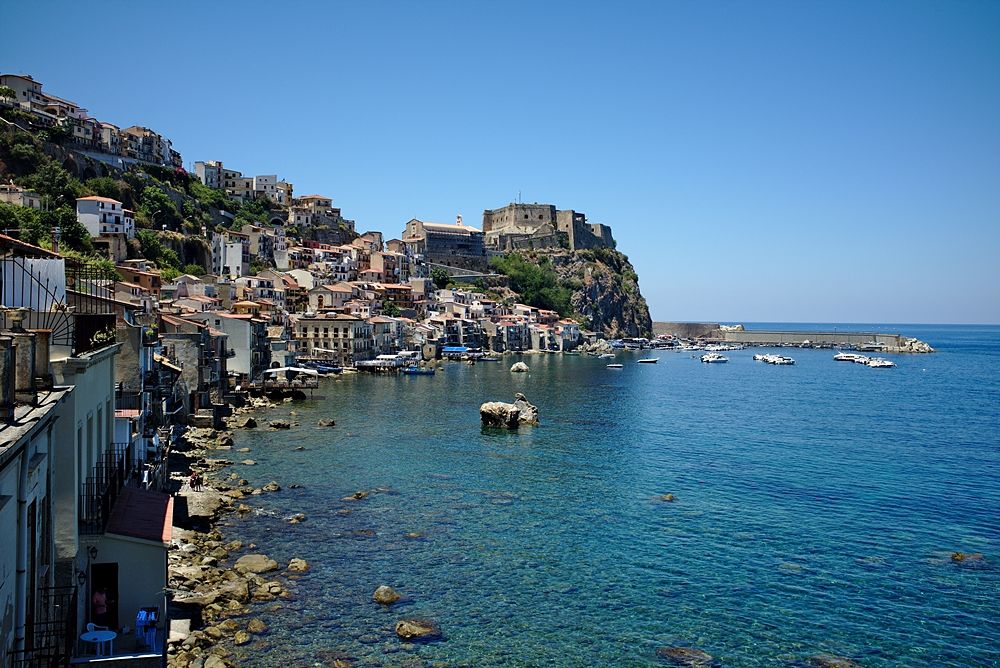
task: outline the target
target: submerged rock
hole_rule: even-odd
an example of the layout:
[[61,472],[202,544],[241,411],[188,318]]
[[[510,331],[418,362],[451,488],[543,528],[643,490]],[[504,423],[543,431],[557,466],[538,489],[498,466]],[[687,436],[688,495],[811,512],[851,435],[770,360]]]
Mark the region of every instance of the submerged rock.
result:
[[436,623],[430,620],[418,619],[404,619],[396,623],[395,630],[396,634],[400,639],[411,642],[416,641],[428,641],[442,638],[440,629]]
[[852,660],[845,657],[824,653],[807,658],[806,664],[811,668],[861,668],[860,664]]
[[709,668],[718,665],[714,657],[706,652],[695,648],[681,647],[662,647],[657,650],[657,654],[660,658],[664,659],[671,665],[692,668]]
[[277,420],[273,420],[269,422],[269,426],[274,429],[291,429],[291,424],[287,421]]
[[258,634],[266,632],[268,630],[268,626],[262,619],[256,618],[251,620],[248,624],[247,629],[250,633]]
[[253,417],[248,416],[233,421],[233,425],[237,428],[248,429],[252,429],[258,426],[256,421]]
[[967,568],[982,569],[990,568],[990,564],[982,553],[970,553],[956,552],[951,555],[951,561],[959,565]]
[[527,364],[523,362],[519,361],[513,364],[509,370],[513,373],[520,373],[527,372],[530,370]]
[[675,502],[675,497],[672,493],[669,493],[658,496],[657,499],[664,502]]
[[373,595],[373,601],[382,605],[390,605],[400,600],[401,596],[399,593],[390,587],[385,585],[380,585],[375,591]]
[[317,427],[332,427],[336,426],[336,422],[332,419],[320,419],[317,423]]

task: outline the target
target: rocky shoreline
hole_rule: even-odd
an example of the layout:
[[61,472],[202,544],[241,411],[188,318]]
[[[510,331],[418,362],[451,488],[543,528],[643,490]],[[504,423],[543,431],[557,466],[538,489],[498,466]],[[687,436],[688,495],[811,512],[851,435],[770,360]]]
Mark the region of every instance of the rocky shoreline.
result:
[[[287,564],[280,564],[266,555],[256,553],[254,545],[235,540],[227,541],[216,527],[218,520],[229,514],[247,515],[252,511],[241,499],[279,491],[281,487],[273,481],[259,488],[252,487],[235,472],[225,476],[223,472],[236,462],[233,453],[248,453],[249,448],[236,448],[231,428],[256,428],[256,421],[249,413],[278,405],[265,398],[250,398],[244,407],[236,409],[227,422],[227,429],[191,428],[183,435],[171,456],[171,476],[177,489],[173,532],[168,565],[168,585],[172,594],[171,623],[167,640],[167,665],[172,668],[231,668],[241,664],[230,648],[247,645],[265,647],[268,625],[259,615],[282,608],[285,602],[294,599],[295,580],[311,568],[305,560],[293,557]],[[188,482],[188,471],[199,472],[204,482],[198,491],[193,490]],[[243,459],[243,465],[254,464],[253,460]],[[302,521],[305,517],[293,517],[290,521]]]

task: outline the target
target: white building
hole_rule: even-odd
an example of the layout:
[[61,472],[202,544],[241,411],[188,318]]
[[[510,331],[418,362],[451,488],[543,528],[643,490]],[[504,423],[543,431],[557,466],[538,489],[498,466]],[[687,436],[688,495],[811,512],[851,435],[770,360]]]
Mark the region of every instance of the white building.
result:
[[216,234],[212,238],[212,273],[218,276],[224,276],[233,279],[249,274],[249,242],[245,237],[233,238],[226,234]]
[[90,196],[77,199],[77,220],[84,225],[93,237],[108,235],[121,234],[130,239],[135,236],[135,229],[133,212],[124,208],[122,203],[114,199],[96,196]]

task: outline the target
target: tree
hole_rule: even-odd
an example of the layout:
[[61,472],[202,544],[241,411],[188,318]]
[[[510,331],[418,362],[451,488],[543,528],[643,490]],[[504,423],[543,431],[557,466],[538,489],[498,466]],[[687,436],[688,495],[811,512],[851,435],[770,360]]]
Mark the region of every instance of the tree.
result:
[[383,311],[384,315],[391,317],[399,317],[401,314],[401,310],[395,303],[391,302],[383,302]]
[[198,264],[190,263],[185,265],[182,269],[182,273],[197,276],[202,276],[205,272],[205,268]]
[[162,189],[154,185],[147,185],[142,191],[138,212],[151,226],[158,227],[165,224],[169,229],[176,229],[180,224],[181,218],[173,201]]
[[148,230],[140,230],[137,234],[140,246],[140,252],[145,259],[155,262],[161,270],[169,267],[175,269],[180,268],[180,261],[176,252],[172,249],[165,246],[155,232]]
[[523,302],[534,307],[554,310],[563,315],[570,315],[573,311],[571,301],[572,291],[561,284],[549,258],[544,257],[537,264],[529,261],[517,253],[512,253],[502,257],[493,258],[491,263],[499,272],[509,276],[511,289],[520,294]]
[[430,277],[435,286],[439,289],[442,289],[446,287],[450,281],[450,275],[446,270],[439,268],[435,268],[430,271]]
[[65,205],[55,209],[42,213],[42,221],[50,231],[54,226],[60,228],[60,244],[79,252],[86,253],[91,252],[93,248],[91,235],[87,229],[78,219],[74,210]]
[[16,97],[16,92],[13,88],[6,86],[0,86],[0,98],[15,99]]
[[57,164],[49,160],[42,165],[35,173],[24,179],[24,185],[37,192],[48,199],[50,204],[56,206],[65,205],[75,207],[77,197],[82,195],[83,188],[81,183],[67,171]]
[[99,196],[114,199],[122,202],[125,207],[130,209],[134,206],[131,189],[125,182],[109,177],[98,177],[87,180],[84,185],[90,191]]

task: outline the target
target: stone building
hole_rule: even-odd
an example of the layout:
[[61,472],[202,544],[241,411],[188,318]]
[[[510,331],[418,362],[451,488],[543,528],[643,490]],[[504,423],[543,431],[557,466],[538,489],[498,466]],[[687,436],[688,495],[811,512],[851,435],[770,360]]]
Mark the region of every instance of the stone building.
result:
[[413,255],[422,255],[426,262],[477,271],[485,271],[488,264],[483,232],[478,229],[463,225],[460,216],[455,224],[434,223],[411,219],[406,225],[402,241]]
[[493,210],[485,210],[483,214],[483,229],[486,247],[492,250],[505,252],[522,249],[559,248],[574,250],[616,246],[609,226],[588,223],[585,214],[571,210],[557,210],[554,205],[540,204],[510,203],[504,207]]

